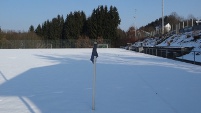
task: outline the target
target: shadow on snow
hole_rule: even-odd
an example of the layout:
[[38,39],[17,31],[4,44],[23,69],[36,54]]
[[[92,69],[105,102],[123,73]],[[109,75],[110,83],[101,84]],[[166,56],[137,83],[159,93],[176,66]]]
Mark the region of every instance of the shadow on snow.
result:
[[3,73],[0,73],[6,82],[0,85],[0,96],[16,96],[24,103],[31,113],[36,113],[32,107],[24,98],[28,98],[42,113],[49,113],[47,112],[56,113],[61,113],[67,111],[76,111],[74,110],[82,111],[90,109],[91,103],[91,96],[92,69],[91,62],[82,61],[76,62],[71,60],[67,58],[58,58],[50,56],[37,56],[39,57],[55,61],[55,60],[61,62],[60,64],[42,67],[36,68],[31,69],[21,74],[10,80],[7,80]]
[[[103,60],[97,66],[97,91],[96,100],[97,112],[101,113],[124,112],[130,113],[137,112],[145,113],[149,111],[160,112],[165,110],[167,112],[175,112],[193,110],[197,111],[201,110],[200,107],[194,106],[194,101],[197,101],[199,92],[197,90],[200,85],[200,76],[189,77],[193,74],[200,75],[186,71],[182,71],[182,69],[172,68],[168,66],[162,66],[150,62],[147,66],[145,61],[143,64],[127,65],[120,65],[125,63],[120,57],[119,61],[116,61],[119,65],[110,63],[109,61],[104,63]],[[40,55],[36,55],[37,57],[59,62],[59,64],[35,68],[30,69],[10,80],[7,80],[5,75],[1,72],[0,74],[6,82],[0,85],[0,96],[13,96],[18,97],[21,101],[31,113],[35,113],[35,107],[26,100],[28,99],[36,106],[41,113],[62,113],[71,112],[75,113],[78,112],[87,113],[92,112],[91,108],[92,98],[92,84],[93,66],[90,60],[76,59],[61,57],[46,56]],[[174,72],[178,73],[178,70],[180,74],[175,76]],[[197,104],[201,104],[201,100],[198,100]],[[171,73],[167,76],[166,72]],[[188,103],[184,103],[184,101],[188,101]],[[126,62],[131,62],[127,59]]]

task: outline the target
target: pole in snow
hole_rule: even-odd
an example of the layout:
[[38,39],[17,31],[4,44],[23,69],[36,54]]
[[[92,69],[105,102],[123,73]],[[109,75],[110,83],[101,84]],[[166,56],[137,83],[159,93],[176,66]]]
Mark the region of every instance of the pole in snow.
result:
[[96,58],[98,57],[97,48],[97,42],[94,42],[94,46],[92,52],[91,59],[90,59],[92,62],[94,66],[93,65],[94,70],[93,68],[93,75],[94,73],[93,78],[93,88],[92,101],[92,110],[95,110],[95,96],[96,82]]
[[93,82],[93,88],[92,101],[92,110],[95,110],[95,94],[96,90],[95,92],[96,88],[96,56],[94,56],[94,69]]

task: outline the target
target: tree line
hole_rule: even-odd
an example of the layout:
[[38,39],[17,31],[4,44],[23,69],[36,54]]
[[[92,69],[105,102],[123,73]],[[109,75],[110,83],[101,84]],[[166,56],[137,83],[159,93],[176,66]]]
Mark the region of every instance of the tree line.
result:
[[[63,15],[58,15],[50,20],[47,20],[35,27],[32,24],[29,28],[29,32],[18,32],[18,33],[13,31],[7,32],[3,32],[0,28],[0,45],[13,44],[8,41],[11,40],[50,40],[54,41],[55,40],[66,40],[62,42],[63,43],[67,43],[69,42],[64,42],[67,40],[75,40],[75,41],[71,43],[75,43],[75,47],[90,47],[88,46],[82,46],[83,41],[86,41],[86,45],[90,45],[90,41],[93,39],[98,40],[110,40],[111,47],[118,47],[127,45],[127,43],[133,43],[146,37],[144,36],[138,37],[137,35],[137,38],[135,33],[136,28],[132,26],[126,31],[124,31],[117,26],[120,24],[121,20],[119,16],[118,9],[114,6],[106,7],[108,6],[98,6],[97,8],[93,9],[93,10],[90,16],[88,18],[86,15],[83,11],[77,11],[71,12],[65,16],[67,17],[65,18],[64,19]],[[169,23],[172,25],[177,24],[180,22],[185,21],[196,18],[192,15],[189,15],[188,19],[186,20],[175,12],[172,13],[164,18],[165,24]],[[160,26],[162,21],[162,17],[144,26],[140,27],[137,31],[143,30],[144,31],[149,32],[154,31],[156,26]],[[66,46],[60,46],[63,47],[68,47]]]
[[90,17],[86,17],[86,15],[83,11],[79,11],[71,12],[67,15],[65,19],[64,19],[63,15],[59,15],[51,20],[48,20],[38,25],[35,30],[33,25],[30,26],[29,30],[30,32],[34,32],[39,36],[45,40],[49,40],[68,39],[73,39],[77,40],[80,38],[87,37],[90,39],[99,39],[99,38],[103,39],[107,39],[111,40],[112,44],[113,47],[117,46],[118,36],[118,26],[121,22],[117,8],[114,6],[110,6],[109,8],[106,6],[98,6],[98,8],[94,9]]

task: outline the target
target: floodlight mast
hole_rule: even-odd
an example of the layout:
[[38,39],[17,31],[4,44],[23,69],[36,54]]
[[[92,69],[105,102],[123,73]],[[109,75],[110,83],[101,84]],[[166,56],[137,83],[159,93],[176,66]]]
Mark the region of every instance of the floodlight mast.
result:
[[164,0],[162,0],[162,36],[164,33]]
[[135,11],[134,22],[135,34],[135,39],[137,37],[136,32],[137,27],[136,26],[136,13],[137,9],[135,9]]

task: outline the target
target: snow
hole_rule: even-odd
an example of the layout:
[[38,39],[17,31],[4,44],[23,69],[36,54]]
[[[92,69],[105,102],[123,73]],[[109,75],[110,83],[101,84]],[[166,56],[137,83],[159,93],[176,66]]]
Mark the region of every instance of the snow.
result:
[[[157,38],[147,38],[142,41],[137,42],[132,45],[135,46],[139,46],[141,42],[144,45],[142,46],[148,47],[159,46],[163,46],[168,47],[168,43],[170,42],[169,48],[170,47],[194,47],[194,49],[189,54],[182,56],[184,57],[179,57],[180,59],[184,59],[194,61],[194,53],[195,55],[195,61],[200,62],[201,62],[201,38],[200,38],[196,40],[194,40],[193,35],[196,33],[192,32],[187,32],[185,33],[177,35],[175,34],[171,36],[170,36],[161,43],[157,45],[156,44],[157,41],[161,39]],[[195,34],[201,34],[201,30],[199,30],[195,32],[197,33]]]
[[92,48],[87,49],[1,49],[0,64],[0,113],[136,113],[200,113],[201,111],[200,104],[201,106],[201,89],[201,67],[196,65],[181,62],[135,52],[122,49],[97,49],[99,56],[97,60],[97,67],[95,111],[92,111],[92,91],[93,65],[89,59],[90,59]]
[[193,36],[193,32],[189,32],[179,35],[174,35],[165,40],[164,42],[158,45],[159,46],[167,46],[167,42],[168,42],[172,41],[170,45],[170,46],[185,47],[194,47],[194,49],[189,54],[182,56],[184,57],[180,57],[181,59],[185,59],[189,60],[194,61],[194,53],[195,55],[195,61],[201,62],[201,39],[194,40]]
[[162,44],[156,45],[159,46],[167,46],[167,42],[171,42],[170,46],[174,46],[185,47],[195,47],[194,51],[200,51],[200,47],[199,47],[201,44],[201,40],[199,39],[195,41],[193,37],[193,36],[192,32],[186,32],[186,33],[178,35],[175,35],[171,36],[161,43]]

